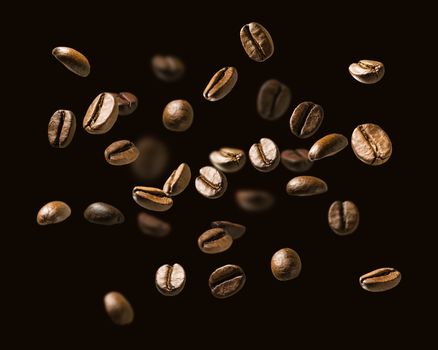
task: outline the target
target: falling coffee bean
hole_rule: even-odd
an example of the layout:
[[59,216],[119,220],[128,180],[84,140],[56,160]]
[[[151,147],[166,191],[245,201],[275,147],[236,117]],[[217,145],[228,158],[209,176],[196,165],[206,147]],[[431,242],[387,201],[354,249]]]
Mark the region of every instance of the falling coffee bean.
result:
[[220,228],[224,230],[233,238],[233,240],[237,239],[241,237],[245,234],[246,230],[245,226],[240,224],[227,221],[214,221],[210,224],[212,228]]
[[141,232],[149,236],[157,238],[161,238],[167,236],[171,231],[171,225],[168,223],[154,216],[144,212],[139,212],[137,219],[137,223],[139,228]]
[[110,226],[108,225],[122,224],[125,219],[123,214],[120,210],[109,204],[101,202],[97,202],[92,204],[91,204],[85,209],[84,214],[84,218],[91,223]]
[[260,212],[265,211],[269,209],[274,205],[275,199],[273,195],[269,192],[264,190],[238,190],[235,194],[235,198],[237,203],[240,208],[246,211],[251,212]]
[[139,151],[139,155],[136,161],[131,164],[131,168],[135,176],[139,179],[144,181],[147,180],[154,180],[162,176],[168,165],[170,154],[167,145],[162,141],[151,136],[141,138],[136,144]]
[[395,287],[400,283],[401,279],[401,273],[395,269],[386,267],[387,268],[380,268],[366,274],[365,274],[359,278],[359,282],[362,288],[368,291],[373,292],[381,292],[389,290]]
[[193,116],[194,114],[193,109],[189,102],[185,100],[180,99],[169,102],[164,109],[162,117],[163,124],[167,130],[178,132],[183,132],[189,129],[193,122]]
[[278,148],[276,144],[271,140],[267,138],[262,138],[259,143],[256,143],[252,145],[249,151],[249,158],[253,166],[258,170],[262,172],[269,172],[273,170],[277,167],[280,162],[280,153]]
[[48,126],[48,139],[51,146],[55,148],[64,148],[68,146],[71,142],[75,133],[76,127],[76,118],[72,111],[66,110],[59,110],[54,113],[50,119]]
[[213,228],[206,231],[198,237],[198,245],[201,251],[208,254],[215,254],[223,252],[229,249],[233,243],[233,239],[224,229],[220,228]]
[[298,172],[305,172],[309,170],[313,166],[313,162],[309,160],[308,155],[309,151],[305,149],[296,149],[294,150],[288,149],[281,152],[281,161],[285,168],[291,171]]
[[314,161],[327,157],[331,156],[339,152],[345,148],[348,144],[348,139],[343,135],[334,133],[325,136],[314,143],[309,152],[308,155],[309,160]]
[[83,54],[72,48],[66,47],[57,47],[52,50],[52,55],[60,62],[69,70],[77,75],[83,77],[87,77],[90,73],[91,68],[88,60]]
[[230,297],[234,295],[240,291],[243,287],[246,281],[246,277],[244,272],[240,266],[230,264],[221,267],[217,269],[210,275],[209,282],[209,286],[211,290],[212,295],[217,298],[222,299]]
[[357,207],[353,202],[349,201],[334,201],[330,207],[328,213],[328,219],[329,225],[333,232],[341,236],[350,234],[354,232],[357,228],[359,224],[359,211]]
[[162,266],[157,270],[155,278],[155,284],[157,289],[162,295],[169,296],[175,296],[181,293],[184,288],[186,280],[186,274],[182,266],[176,263],[172,265],[167,264]]
[[383,63],[377,61],[369,60],[361,60],[357,63],[352,63],[349,67],[349,71],[353,78],[362,83],[367,84],[372,84],[376,83],[382,79],[385,73],[385,69]]
[[105,295],[104,300],[104,306],[106,311],[112,322],[120,326],[127,325],[133,322],[134,316],[134,312],[132,307],[129,302],[121,293],[117,292],[110,292]]
[[253,60],[257,62],[262,62],[266,60],[271,57],[274,51],[274,44],[270,34],[262,25],[255,22],[247,24],[241,28],[240,35],[241,42],[244,49],[248,56]]
[[177,169],[173,171],[169,178],[167,180],[163,187],[163,191],[170,196],[175,196],[183,192],[190,183],[191,176],[191,172],[190,167],[185,163],[181,163]]
[[272,256],[271,263],[271,270],[275,278],[280,281],[286,281],[294,279],[299,276],[302,268],[302,265],[300,257],[297,252],[290,248],[283,248],[278,251]]
[[293,134],[298,137],[303,139],[311,136],[316,133],[320,126],[323,120],[324,116],[324,112],[321,106],[312,102],[302,102],[295,108],[290,119],[290,128]]
[[106,161],[110,164],[116,166],[120,166],[124,165],[129,164],[135,161],[139,155],[139,151],[135,145],[131,141],[125,140],[120,140],[113,143],[106,148],[104,154]]
[[39,211],[37,215],[37,224],[42,225],[54,224],[59,223],[67,219],[71,214],[71,210],[69,206],[65,203],[61,201],[53,201],[44,205]]
[[327,184],[322,180],[316,177],[310,176],[299,176],[292,179],[287,183],[286,190],[287,194],[291,196],[310,196],[325,193],[328,189]]
[[380,126],[370,123],[362,124],[355,128],[352,134],[351,142],[352,148],[357,158],[366,164],[375,166],[383,164],[388,161],[392,154],[392,144],[390,138]]
[[195,186],[198,192],[203,196],[210,199],[215,199],[221,197],[225,192],[227,188],[228,184],[226,176],[219,170],[213,167],[209,166],[205,166],[199,170],[200,175],[195,180]]
[[289,107],[291,100],[291,92],[289,88],[284,84],[279,81],[274,79],[268,80],[260,87],[257,98],[257,110],[259,114],[263,119],[270,120],[275,120],[279,118],[286,112]]
[[169,55],[155,55],[152,59],[152,69],[154,73],[157,77],[163,81],[168,82],[173,82],[180,79],[183,75],[185,71],[185,66],[183,62],[178,57]]
[[107,132],[112,128],[116,121],[118,117],[118,104],[114,95],[115,94],[103,92],[97,96],[89,107],[83,120],[83,126],[86,131],[91,134],[103,134]]
[[133,94],[129,92],[121,92],[116,95],[116,101],[118,105],[119,111],[119,116],[127,116],[131,114],[137,109],[138,105],[138,101],[137,97]]
[[223,98],[231,92],[236,83],[238,78],[238,74],[236,68],[232,67],[224,67],[214,74],[214,75],[209,82],[203,93],[204,98],[210,101],[217,101]]
[[136,186],[133,190],[132,195],[135,202],[139,205],[144,208],[152,211],[156,211],[160,212],[169,210],[172,206],[173,202],[172,198],[168,196],[165,192],[160,189],[151,187]]
[[211,152],[209,156],[211,162],[215,167],[224,172],[229,173],[233,173],[238,171],[242,169],[246,162],[246,156],[244,151],[236,148],[224,147],[216,151]]

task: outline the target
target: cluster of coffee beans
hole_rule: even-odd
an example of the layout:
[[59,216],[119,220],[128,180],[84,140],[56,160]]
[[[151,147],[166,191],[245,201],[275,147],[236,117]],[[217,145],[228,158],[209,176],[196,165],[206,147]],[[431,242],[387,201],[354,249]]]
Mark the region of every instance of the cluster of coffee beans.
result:
[[[288,169],[298,173],[310,170],[314,162],[341,152],[349,143],[346,136],[336,133],[331,133],[317,140],[310,149],[289,149],[281,152],[275,142],[268,138],[262,138],[248,149],[248,158],[253,167],[260,172],[272,172],[281,163]],[[166,147],[156,139],[142,139],[137,145],[128,140],[116,140],[104,150],[104,158],[110,164],[116,166],[132,164],[134,172],[142,178],[156,178],[164,168],[168,157]],[[201,168],[195,180],[195,187],[198,193],[209,199],[218,199],[226,192],[228,184],[226,173],[234,173],[242,169],[248,160],[244,150],[228,147],[210,152],[209,158],[213,166],[208,165]],[[115,124],[119,116],[129,115],[136,110],[138,103],[137,97],[129,92],[112,93],[104,91],[93,100],[83,119],[83,127],[89,134],[102,134],[108,132]],[[131,196],[138,205],[150,211],[165,211],[171,208],[175,197],[182,193],[190,183],[192,175],[189,165],[183,162],[174,170],[161,188],[140,186],[134,186]],[[376,124],[366,123],[355,128],[351,137],[351,146],[358,159],[369,165],[381,165],[391,157],[392,145],[390,139],[383,129]],[[272,79],[265,82],[258,92],[256,104],[259,115],[265,120],[276,120],[285,114],[291,103],[291,92],[288,86],[277,80]],[[208,254],[217,254],[227,250],[247,231],[244,225],[227,221],[213,221],[210,228],[198,237],[198,246],[201,251]],[[274,54],[274,44],[271,35],[262,25],[253,22],[242,27],[240,34],[241,43],[247,55],[256,62],[264,62]],[[301,139],[309,138],[317,132],[324,120],[324,110],[319,104],[305,100],[295,107],[290,118],[290,129],[292,134]],[[240,266],[229,264],[217,269],[211,273],[208,283],[213,297],[226,298],[237,293],[244,286],[246,279],[244,271]],[[359,224],[359,209],[352,201],[335,201],[328,210],[328,224],[332,231],[339,235],[348,235],[354,232]],[[72,140],[76,129],[76,118],[73,112],[66,110],[58,110],[51,116],[48,127],[48,139],[51,146],[57,148],[67,147]],[[194,113],[191,104],[185,100],[173,100],[165,106],[162,116],[164,128],[176,132],[184,132],[192,126]],[[278,281],[289,281],[299,276],[302,265],[299,254],[291,248],[282,248],[273,254],[271,261],[271,272]],[[186,274],[182,265],[162,265],[156,272],[155,283],[157,290],[165,296],[175,296],[183,290],[186,282]],[[237,68],[225,66],[213,75],[203,92],[204,99],[213,102],[225,98],[233,89],[238,79]],[[366,290],[374,292],[386,291],[396,286],[401,278],[400,272],[393,268],[384,267],[365,274],[359,278],[360,285]],[[126,298],[118,292],[110,292],[104,296],[104,307],[113,322],[120,325],[132,323],[135,312]],[[86,220],[94,224],[111,225],[123,223],[125,219],[123,213],[112,205],[97,201],[86,208],[83,215]],[[286,193],[291,196],[314,196],[325,192],[329,189],[325,180],[312,176],[296,176],[286,184]],[[178,57],[156,55],[152,60],[152,69],[156,76],[163,81],[170,82],[178,80],[185,72],[185,64]],[[238,205],[246,211],[261,212],[271,207],[274,202],[273,194],[263,190],[238,190],[235,195]],[[84,78],[90,74],[90,65],[88,59],[78,51],[67,47],[56,47],[52,53],[67,69]],[[384,65],[378,61],[362,60],[349,66],[349,73],[359,82],[369,84],[377,83],[384,76]],[[63,201],[52,201],[43,206],[37,214],[37,221],[39,225],[55,224],[63,221],[71,215],[71,208]],[[140,231],[154,237],[164,237],[171,232],[171,224],[142,211],[137,218]]]

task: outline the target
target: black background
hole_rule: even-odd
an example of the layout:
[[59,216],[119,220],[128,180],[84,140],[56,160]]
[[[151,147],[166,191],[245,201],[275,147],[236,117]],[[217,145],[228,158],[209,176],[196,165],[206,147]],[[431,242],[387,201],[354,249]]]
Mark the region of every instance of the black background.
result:
[[[421,31],[414,35],[410,22],[416,15],[408,8],[355,5],[323,8],[273,2],[240,10],[234,6],[207,4],[190,8],[168,4],[150,6],[144,11],[131,4],[103,5],[95,11],[86,7],[58,5],[27,20],[23,70],[28,75],[18,83],[31,91],[19,107],[26,110],[26,136],[18,177],[30,208],[20,220],[29,226],[19,234],[21,243],[17,259],[20,310],[14,323],[23,333],[15,340],[62,349],[74,344],[120,345],[124,348],[144,347],[156,341],[163,348],[181,343],[195,346],[199,337],[205,346],[249,344],[263,340],[291,344],[295,341],[352,344],[378,339],[379,344],[405,341],[417,327],[413,295],[418,279],[412,259],[416,244],[410,235],[417,220],[408,203],[411,194],[403,189],[410,176],[411,143],[406,140],[410,131],[407,101],[418,85],[407,83],[406,60],[420,44]],[[208,201],[196,192],[193,182],[184,193],[175,198],[173,209],[156,215],[172,223],[173,231],[166,239],[158,240],[143,236],[136,227],[136,216],[142,209],[130,198],[133,185],[162,186],[169,173],[182,162],[188,162],[195,177],[199,168],[209,164],[208,154],[223,145],[246,149],[263,137],[272,138],[281,149],[311,146],[315,140],[334,131],[350,137],[355,126],[368,121],[381,125],[393,141],[393,156],[384,166],[370,167],[358,161],[349,147],[336,156],[318,161],[307,174],[322,177],[330,186],[327,194],[306,198],[287,197],[284,186],[294,175],[281,165],[271,173],[259,173],[248,163],[241,172],[228,175],[229,187],[222,199]],[[157,181],[138,183],[128,167],[112,167],[105,162],[102,151],[112,142],[123,138],[135,141],[144,135],[154,135],[167,143],[172,154],[167,173]],[[105,135],[89,135],[80,127],[87,107],[97,94],[104,91],[131,91],[139,97],[139,107],[133,115],[120,118],[112,130]],[[287,115],[275,122],[264,121],[256,114],[255,99],[259,86],[268,78],[277,78],[291,87],[293,99]],[[211,256],[200,252],[195,240],[215,220],[231,220],[247,225],[247,233],[225,253]],[[263,64],[250,61],[240,44],[239,29],[251,20],[261,23],[269,30],[275,43],[275,54]],[[247,274],[247,283],[241,292],[228,300],[216,300],[211,296],[207,283],[211,271],[226,263],[240,264]],[[308,140],[298,140],[289,130],[289,115],[295,106],[306,99],[323,105],[326,117],[318,133]],[[355,235],[338,237],[327,227],[327,209],[334,200],[353,200],[360,208],[361,222]],[[52,149],[47,142],[47,122],[54,111],[61,108],[73,110],[79,122],[73,143],[66,149]],[[190,100],[195,112],[194,124],[186,133],[173,133],[162,127],[161,112],[168,101],[179,98]],[[159,265],[179,262],[187,271],[187,282],[183,293],[174,298],[161,296],[154,287],[154,274]],[[271,190],[278,200],[271,211],[253,216],[237,208],[232,195],[238,188],[259,188]],[[270,271],[271,254],[283,247],[291,247],[301,255],[303,270],[298,279],[283,283],[274,279]],[[368,293],[359,287],[358,276],[382,266],[396,267],[404,275],[398,287],[386,293]],[[240,74],[236,87],[224,100],[212,103],[203,99],[202,92],[209,79],[220,67],[234,65]],[[105,292],[119,290],[130,300],[135,310],[135,322],[127,327],[113,326],[104,311],[102,301]],[[150,70],[150,58],[157,53],[178,55],[187,65],[185,77],[177,83],[163,83]],[[109,202],[123,211],[127,220],[123,225],[110,227],[93,225],[83,220],[82,211],[93,201]],[[88,56],[93,70],[88,78],[80,78],[69,72],[50,55],[55,46],[72,46]],[[361,59],[374,59],[384,62],[387,71],[382,81],[370,86],[358,83],[348,74],[348,64]],[[58,225],[39,227],[34,219],[39,208],[50,200],[63,200],[73,208],[71,218]]]

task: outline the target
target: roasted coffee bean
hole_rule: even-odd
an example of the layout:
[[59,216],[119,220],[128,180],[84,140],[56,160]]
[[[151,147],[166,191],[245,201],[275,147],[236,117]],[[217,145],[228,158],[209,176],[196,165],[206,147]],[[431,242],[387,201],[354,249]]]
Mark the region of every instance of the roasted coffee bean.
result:
[[274,51],[274,44],[270,34],[262,25],[255,22],[247,24],[241,28],[240,35],[241,42],[244,49],[248,56],[253,60],[257,62],[262,62],[266,60],[271,57]]
[[170,196],[175,196],[183,192],[190,183],[191,176],[191,172],[190,167],[185,163],[181,163],[177,169],[173,171],[169,178],[167,180],[163,187],[163,191]]
[[84,218],[91,223],[103,225],[112,225],[119,224],[123,223],[125,219],[123,214],[120,210],[109,204],[101,202],[96,202],[88,206],[84,212]]
[[139,180],[154,180],[162,176],[168,165],[169,159],[169,151],[167,145],[160,140],[150,136],[140,139],[136,144],[140,154],[135,162],[132,163],[131,167],[134,174]]
[[229,264],[221,267],[215,270],[210,276],[209,281],[209,285],[211,292],[214,297],[222,299],[227,298],[232,296],[238,292],[242,289],[246,281],[246,276],[242,268],[236,265]]
[[180,99],[169,102],[164,109],[162,117],[163,124],[167,130],[178,132],[183,132],[189,129],[193,122],[193,116],[194,114],[193,109],[189,102],[185,100]]
[[246,162],[246,156],[244,151],[236,148],[223,147],[221,149],[211,152],[209,156],[211,163],[217,168],[227,173],[233,173],[238,171],[243,168]]
[[234,240],[239,238],[244,235],[246,231],[246,227],[243,225],[227,221],[215,221],[211,223],[211,227],[214,228],[221,228],[230,235],[233,239]]
[[139,155],[139,151],[135,145],[131,141],[125,140],[122,140],[114,142],[105,149],[104,155],[107,162],[112,165],[119,166],[125,165],[133,162],[137,159]]
[[267,138],[260,139],[260,143],[256,143],[252,145],[249,151],[249,158],[253,166],[258,170],[262,172],[269,172],[275,169],[278,165],[280,161],[280,153],[278,148],[276,144],[271,140]]
[[124,296],[118,292],[110,292],[105,295],[104,300],[104,306],[106,311],[112,322],[118,325],[127,325],[133,322],[134,316],[134,312],[132,307],[128,300]]
[[233,243],[233,239],[224,229],[220,228],[213,228],[206,231],[198,237],[198,245],[201,251],[208,254],[214,254],[223,252],[229,249]]
[[303,139],[311,136],[316,133],[320,126],[323,120],[324,116],[324,112],[321,106],[312,102],[302,102],[295,108],[290,119],[290,128],[293,134],[298,137]]
[[71,210],[69,206],[65,203],[61,201],[53,201],[44,205],[39,211],[37,215],[37,224],[42,225],[54,224],[59,223],[67,219],[71,214]]
[[138,105],[138,101],[137,97],[133,94],[129,92],[121,92],[116,95],[116,101],[118,105],[119,109],[119,116],[126,116],[131,114],[137,109]]
[[139,228],[141,232],[152,237],[161,238],[167,236],[171,231],[171,225],[168,223],[156,217],[144,212],[139,212],[137,219],[137,223]]
[[235,198],[237,203],[240,208],[246,211],[251,212],[260,212],[265,211],[269,209],[274,205],[275,199],[273,195],[270,192],[262,190],[238,190],[235,194]]
[[359,211],[357,207],[353,202],[349,201],[334,201],[330,207],[328,213],[328,219],[329,225],[333,232],[339,235],[347,235],[353,233],[357,228],[359,224]]
[[52,55],[60,62],[69,70],[77,75],[83,77],[87,77],[90,73],[90,65],[88,60],[83,54],[72,48],[66,47],[57,47],[52,50]]
[[296,172],[306,172],[312,167],[313,163],[309,160],[308,155],[308,150],[304,149],[296,149],[294,150],[288,149],[281,152],[281,161],[284,166],[289,170]]
[[271,270],[273,274],[276,279],[282,281],[286,281],[291,280],[299,276],[301,271],[302,265],[300,257],[297,252],[290,248],[284,248],[279,250],[272,256],[271,263]]
[[292,179],[287,183],[286,190],[287,194],[293,196],[310,196],[325,193],[328,189],[327,184],[322,180],[316,177],[310,176],[299,176]]
[[202,167],[199,172],[200,176],[197,177],[195,181],[195,186],[198,192],[205,197],[211,199],[215,199],[221,197],[225,192],[227,188],[228,184],[226,176],[219,170],[213,167],[209,166]]
[[370,123],[360,125],[353,130],[351,141],[352,148],[358,159],[367,164],[375,166],[380,165],[388,161],[392,154],[392,144],[390,138],[380,126]]
[[214,74],[214,75],[209,82],[203,93],[204,98],[210,101],[217,101],[223,98],[231,92],[236,83],[238,78],[238,74],[236,68],[232,67],[224,67]]
[[168,196],[165,192],[160,189],[151,187],[136,186],[133,190],[132,195],[135,202],[142,207],[149,210],[154,211],[165,211],[169,210],[172,206],[173,202],[172,198]]
[[327,157],[331,156],[339,152],[345,148],[348,144],[348,139],[343,135],[334,133],[325,136],[314,143],[310,150],[308,154],[309,160],[314,161]]
[[104,92],[97,96],[89,107],[83,120],[83,126],[86,131],[91,134],[102,134],[108,132],[112,128],[116,121],[118,116],[118,104],[115,95],[111,93]]
[[353,78],[362,83],[367,84],[372,84],[376,83],[382,79],[385,73],[385,69],[383,63],[377,61],[369,60],[361,60],[357,63],[352,63],[349,67],[349,71]]
[[176,263],[172,265],[167,264],[162,266],[157,270],[155,278],[155,284],[158,291],[162,294],[166,296],[175,296],[181,293],[184,288],[186,280],[186,274],[182,266]]
[[75,133],[76,127],[76,118],[72,111],[66,110],[59,110],[54,113],[50,119],[48,126],[48,139],[51,146],[57,148],[64,148],[68,146],[71,142]]
[[387,268],[380,268],[366,274],[360,277],[359,280],[361,287],[366,290],[372,292],[381,292],[389,290],[395,287],[400,283],[401,279],[401,273],[395,269],[386,267]]
[[152,59],[152,69],[155,75],[160,79],[166,82],[173,82],[180,79],[183,75],[185,71],[185,66],[183,62],[177,57],[169,55],[155,55]]
[[268,80],[260,87],[257,98],[257,110],[259,114],[263,119],[270,120],[275,120],[281,117],[287,110],[290,104],[291,100],[291,92],[289,88],[284,84],[279,81],[274,79]]

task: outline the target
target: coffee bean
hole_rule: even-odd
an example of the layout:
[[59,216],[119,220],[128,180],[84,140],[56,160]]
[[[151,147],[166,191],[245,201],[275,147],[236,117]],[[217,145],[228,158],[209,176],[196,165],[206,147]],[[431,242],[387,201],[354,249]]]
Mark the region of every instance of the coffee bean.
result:
[[116,101],[118,105],[119,111],[119,116],[126,116],[131,114],[137,109],[138,105],[138,101],[137,97],[133,94],[129,92],[121,92],[116,95]]
[[375,166],[380,165],[388,161],[392,154],[392,144],[390,138],[380,126],[370,123],[362,124],[355,128],[352,134],[351,142],[352,148],[357,158],[366,164]]
[[37,224],[42,225],[54,224],[59,223],[67,219],[71,214],[71,210],[69,206],[65,203],[61,201],[53,201],[44,205],[39,211],[37,215]]
[[104,300],[104,306],[106,311],[112,322],[118,325],[127,325],[133,322],[134,316],[134,312],[132,307],[128,300],[124,296],[118,292],[110,292],[105,295]]
[[297,176],[289,181],[287,184],[286,189],[287,194],[293,196],[310,196],[325,193],[328,189],[327,184],[322,180],[316,177],[310,176]]
[[72,48],[66,47],[57,47],[52,50],[52,55],[60,62],[69,70],[77,75],[83,77],[87,77],[90,73],[90,65],[88,60],[83,54]]
[[257,110],[259,114],[263,119],[270,120],[275,120],[281,117],[287,110],[290,104],[291,100],[291,92],[289,88],[284,84],[279,81],[274,79],[268,80],[260,87],[257,98]]
[[292,171],[297,172],[304,172],[309,171],[313,164],[308,158],[308,150],[304,149],[294,149],[296,150],[286,149],[281,154],[281,161],[285,168]]
[[348,144],[348,139],[343,135],[334,133],[325,136],[314,143],[310,150],[308,154],[309,160],[314,161],[327,157],[331,156],[339,152],[345,148]]
[[224,229],[220,228],[213,228],[206,231],[198,237],[198,246],[202,252],[209,254],[215,254],[223,252],[229,249],[233,243],[233,239]]
[[139,151],[139,155],[136,161],[132,163],[131,168],[136,177],[141,180],[154,180],[162,176],[167,167],[169,160],[169,151],[167,145],[160,140],[150,136],[140,139],[136,144]]
[[59,110],[54,113],[50,119],[48,126],[48,139],[51,146],[57,148],[64,148],[68,146],[71,142],[75,133],[76,127],[76,118],[72,111],[66,110]]
[[249,158],[253,166],[258,170],[262,172],[269,172],[275,169],[278,165],[280,161],[280,153],[278,148],[276,144],[271,140],[267,138],[261,138],[260,143],[256,143],[252,145],[249,151]]
[[110,226],[108,225],[122,224],[125,219],[123,214],[120,210],[109,204],[101,202],[97,202],[92,204],[91,204],[85,209],[84,214],[84,218],[91,223]]
[[246,277],[244,272],[242,268],[236,265],[229,264],[221,267],[215,270],[210,276],[209,281],[209,285],[211,292],[214,297],[222,299],[230,297],[234,295],[240,291],[243,287],[246,281]]
[[272,256],[271,263],[271,269],[272,273],[277,280],[282,281],[286,281],[294,279],[299,276],[302,268],[302,265],[300,257],[296,251],[290,248],[284,248],[279,250]]
[[175,196],[183,192],[190,183],[191,176],[191,172],[190,167],[185,163],[181,163],[177,169],[173,171],[169,178],[167,180],[163,187],[163,191],[170,196]]
[[290,119],[290,128],[293,134],[298,137],[303,139],[311,136],[316,133],[320,126],[323,120],[324,116],[324,112],[321,106],[312,102],[302,102],[295,108]]
[[169,210],[172,206],[173,202],[172,198],[168,196],[165,192],[160,189],[151,187],[136,186],[133,190],[132,195],[135,202],[142,207],[149,210],[154,211],[165,211]]
[[357,207],[353,202],[349,201],[334,201],[330,207],[328,213],[328,219],[329,225],[333,232],[341,236],[350,234],[354,232],[357,228],[359,224],[359,211]]
[[118,104],[114,95],[110,93],[102,93],[97,96],[89,107],[83,120],[83,126],[86,131],[91,134],[102,134],[108,132],[112,128],[116,121],[118,116]]
[[215,221],[211,223],[211,227],[214,228],[220,228],[224,230],[233,238],[233,240],[237,239],[244,235],[246,231],[246,227],[243,225],[227,221]]
[[129,164],[135,161],[139,155],[139,151],[135,145],[131,141],[125,140],[120,140],[113,143],[106,148],[104,154],[106,161],[110,164],[116,166],[120,166],[124,165]]
[[215,199],[221,197],[225,192],[227,188],[228,184],[226,176],[220,171],[210,166],[205,166],[199,170],[200,176],[197,177],[195,181],[195,186],[198,192],[205,197],[211,199]]
[[395,287],[400,283],[401,279],[401,273],[395,269],[386,267],[387,268],[380,268],[363,275],[359,279],[360,284],[362,288],[368,291],[373,292],[381,292],[389,290]]
[[235,194],[235,198],[237,203],[240,208],[246,211],[251,212],[260,212],[265,211],[269,209],[274,205],[275,199],[273,195],[270,192],[262,190],[238,190]]
[[229,173],[233,173],[238,171],[242,169],[246,162],[246,156],[244,151],[240,149],[225,147],[221,148],[221,149],[211,152],[209,156],[211,162],[215,167],[224,172]]
[[171,225],[168,223],[156,217],[144,212],[139,212],[137,219],[137,223],[139,228],[141,232],[152,237],[161,238],[167,236],[171,231]]
[[193,122],[193,109],[189,102],[185,100],[180,99],[169,102],[164,109],[162,116],[163,124],[167,130],[178,132],[183,132],[189,129]]
[[178,57],[169,55],[155,55],[152,59],[152,69],[155,75],[160,79],[166,82],[173,82],[180,79],[183,75],[185,71],[185,66],[183,62]]
[[217,101],[223,98],[231,92],[236,83],[238,78],[238,74],[236,68],[232,67],[224,67],[214,74],[214,75],[209,82],[203,93],[204,98],[210,101]]
[[353,78],[362,83],[367,84],[372,84],[376,83],[382,79],[385,73],[385,69],[383,63],[377,61],[369,60],[361,60],[357,63],[352,63],[349,67],[349,71]]
[[155,278],[155,284],[158,291],[162,294],[166,296],[175,296],[181,293],[184,288],[186,280],[186,275],[184,270],[182,266],[176,263],[172,265],[167,264],[162,266],[157,270]]
[[244,49],[248,56],[253,60],[257,62],[262,62],[266,60],[271,57],[274,51],[274,44],[270,34],[262,25],[255,22],[247,24],[241,28],[240,35],[241,42]]

